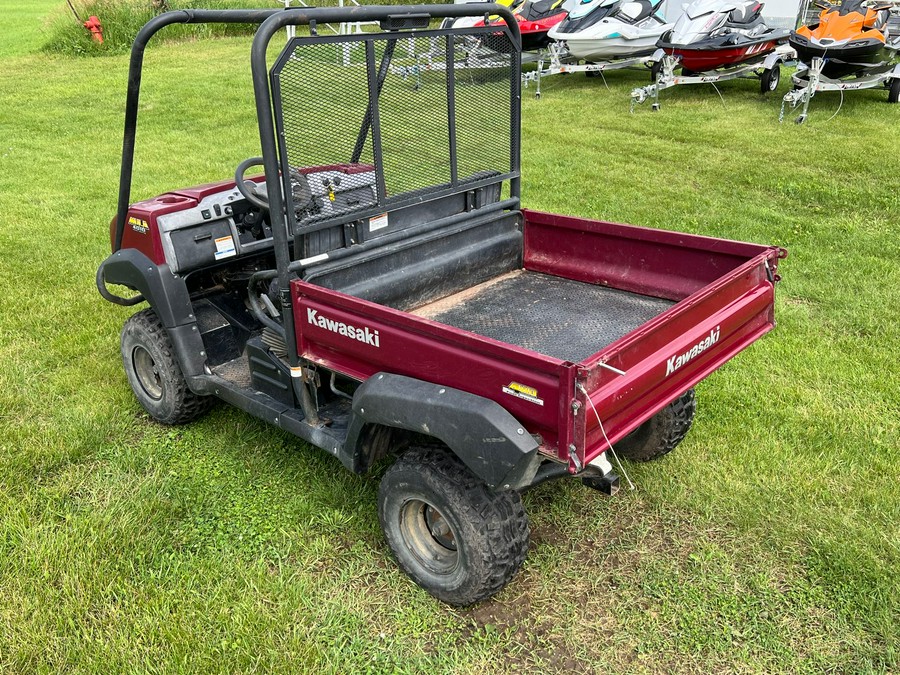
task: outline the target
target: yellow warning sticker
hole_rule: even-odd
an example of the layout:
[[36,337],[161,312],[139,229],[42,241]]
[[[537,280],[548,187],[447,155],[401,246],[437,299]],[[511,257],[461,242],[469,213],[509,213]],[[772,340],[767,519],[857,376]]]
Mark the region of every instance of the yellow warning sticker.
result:
[[512,382],[502,388],[502,391],[507,394],[523,399],[535,404],[543,406],[544,402],[543,399],[539,398],[537,389],[517,382]]
[[371,233],[378,230],[383,229],[388,227],[389,223],[388,213],[383,213],[379,215],[370,218],[369,223],[369,229]]

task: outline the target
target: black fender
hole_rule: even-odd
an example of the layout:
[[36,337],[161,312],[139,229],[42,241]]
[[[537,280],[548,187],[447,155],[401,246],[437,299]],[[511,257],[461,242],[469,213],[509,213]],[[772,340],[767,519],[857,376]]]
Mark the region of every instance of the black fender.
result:
[[[167,264],[156,264],[141,252],[135,249],[120,249],[103,261],[97,271],[96,283],[100,294],[106,299],[117,304],[128,306],[144,301],[149,303],[165,327],[175,350],[177,359],[186,378],[203,374],[203,366],[206,360],[202,339],[193,312],[193,307],[185,281],[181,276],[173,274]],[[115,295],[106,288],[107,283],[121,285],[136,291],[141,295],[126,299]]]
[[492,489],[500,490],[521,489],[531,484],[541,460],[538,454],[539,444],[509,412],[492,400],[456,389],[390,373],[377,373],[359,386],[353,398],[352,414],[342,459],[347,466],[360,470],[365,467],[363,429],[370,424],[406,430],[433,437],[441,441],[478,477]]

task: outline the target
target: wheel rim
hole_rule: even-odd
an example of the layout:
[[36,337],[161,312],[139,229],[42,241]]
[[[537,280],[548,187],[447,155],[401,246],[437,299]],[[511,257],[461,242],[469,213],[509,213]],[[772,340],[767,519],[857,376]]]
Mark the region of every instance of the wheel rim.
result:
[[780,79],[780,75],[777,71],[773,71],[769,81],[769,91],[774,91],[777,89]]
[[147,395],[154,400],[161,400],[163,391],[162,382],[158,367],[149,352],[143,346],[136,346],[132,353],[132,364],[139,383]]
[[433,573],[445,575],[454,571],[459,563],[459,553],[456,541],[456,536],[450,523],[438,509],[426,502],[414,499],[408,501],[403,505],[400,516],[400,529],[405,545],[419,563]]

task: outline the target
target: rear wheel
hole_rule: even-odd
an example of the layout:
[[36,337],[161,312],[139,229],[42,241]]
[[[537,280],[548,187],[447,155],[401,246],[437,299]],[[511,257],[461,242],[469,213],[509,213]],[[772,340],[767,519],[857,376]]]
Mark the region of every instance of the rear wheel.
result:
[[459,459],[443,448],[414,447],[399,458],[385,473],[379,488],[379,516],[385,537],[401,568],[418,584],[437,598],[452,605],[468,605],[490,597],[504,587],[513,577],[523,561],[528,548],[529,526],[520,496],[515,492],[494,492],[468,470]]
[[199,396],[190,391],[175,357],[173,348],[163,325],[152,309],[145,309],[132,316],[125,322],[121,334],[121,352],[127,379],[138,401],[153,418],[162,423],[171,425],[189,422],[207,410],[213,401],[210,397]]
[[776,91],[780,83],[781,75],[781,70],[780,65],[775,64],[771,69],[765,69],[760,78],[760,85],[761,93],[766,94]]
[[890,83],[888,98],[888,102],[894,104],[900,102],[900,78],[893,78]]
[[684,438],[690,429],[696,409],[694,389],[690,389],[624,438],[614,446],[616,453],[629,460],[644,462],[656,459],[671,452]]

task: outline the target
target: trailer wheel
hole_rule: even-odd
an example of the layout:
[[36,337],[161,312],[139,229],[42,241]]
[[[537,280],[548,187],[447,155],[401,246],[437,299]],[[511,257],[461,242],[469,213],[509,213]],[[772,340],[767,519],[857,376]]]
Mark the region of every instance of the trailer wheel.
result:
[[644,462],[656,459],[671,452],[684,438],[691,427],[696,407],[694,390],[690,389],[615,445],[615,452],[628,460]]
[[652,83],[656,83],[660,76],[662,69],[662,61],[654,61],[650,66],[650,74]]
[[888,98],[888,102],[894,104],[900,102],[900,78],[893,78],[890,83]]
[[153,309],[145,309],[133,315],[125,322],[121,334],[121,352],[126,375],[133,392],[141,405],[154,419],[162,423],[173,425],[189,422],[208,410],[213,401],[211,397],[199,396],[190,391],[174,355],[174,351],[164,327]]
[[781,75],[781,70],[780,65],[776,64],[771,69],[765,69],[760,77],[760,88],[762,95],[776,91],[780,83]]
[[401,456],[385,473],[379,488],[379,517],[386,540],[402,569],[418,584],[435,597],[451,605],[464,606],[488,598],[503,588],[513,577],[526,556],[529,539],[529,525],[519,494],[515,492],[493,492],[464,466],[461,461],[444,448],[413,447]]

